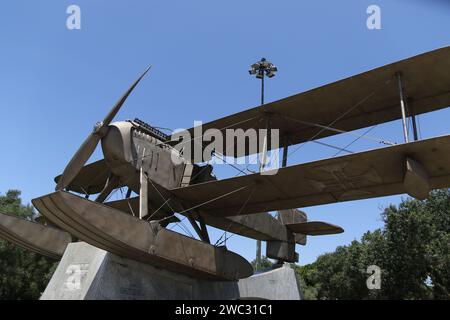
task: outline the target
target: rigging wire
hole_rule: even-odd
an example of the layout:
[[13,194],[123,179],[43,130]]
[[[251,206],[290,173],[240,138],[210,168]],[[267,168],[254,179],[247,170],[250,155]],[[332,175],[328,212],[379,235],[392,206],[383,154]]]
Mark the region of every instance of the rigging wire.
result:
[[[345,151],[343,150],[349,147],[358,141],[361,137],[357,137],[357,138],[353,140],[353,141],[348,144],[340,151],[339,151],[335,154],[332,156],[334,157],[338,156],[341,152],[342,151]],[[363,135],[365,135],[377,127],[379,125],[375,125],[373,126],[364,132]]]
[[182,221],[181,219],[180,222],[176,222],[176,226],[177,224],[179,228],[187,234],[188,234],[193,238],[195,239],[195,236],[191,233],[189,229]]
[[[238,167],[233,164],[230,163],[225,160],[225,156],[221,153],[215,150],[214,151],[211,156],[215,156],[218,159],[224,162],[225,164],[230,166],[239,172],[245,174],[243,175],[247,175],[247,173]],[[150,153],[146,154],[140,155],[138,157],[138,162],[140,161],[142,162],[143,160],[151,155]],[[198,138],[198,137],[189,140],[182,143],[186,143],[192,141],[195,143],[200,144],[194,140]],[[255,118],[252,118],[236,123],[237,124],[248,121],[253,119]],[[223,158],[218,157],[217,154],[218,154]],[[231,124],[233,125],[227,126],[229,127],[234,125],[236,124]],[[200,171],[195,177],[201,173]],[[249,171],[250,172],[246,167],[245,170]],[[209,163],[209,160],[206,162]]]
[[[169,203],[170,199],[168,200],[165,199],[165,198],[156,187],[151,179],[148,179],[153,187],[157,192],[159,195],[165,202],[172,212],[172,215],[168,217],[175,216],[175,211]],[[188,233],[191,237],[195,238],[193,234],[190,231],[190,230],[185,227],[188,232]],[[184,226],[181,222],[180,220],[180,224]],[[179,223],[178,221],[177,223]]]
[[[220,246],[224,242],[226,246],[226,241],[231,237],[227,237],[227,233],[229,229],[235,222],[232,220],[221,236],[216,242],[214,245],[215,246]],[[245,207],[252,196],[255,190],[255,188],[252,188],[252,190],[244,203],[240,209],[237,215],[239,216]],[[244,228],[244,224],[248,218],[249,216],[248,214],[244,219],[240,230],[239,231],[243,229]],[[219,241],[225,236],[224,240],[220,242]]]
[[[106,166],[96,174],[92,180],[91,178],[91,181],[95,181],[96,179],[102,175],[107,171],[110,169]],[[88,192],[82,187],[80,187],[82,191],[83,191],[85,196],[89,196]],[[93,185],[88,185],[87,188],[89,191],[89,188]]]
[[[168,228],[170,230],[171,230],[177,226],[176,224],[173,225]],[[185,217],[187,216],[183,216],[181,220],[180,218],[180,223],[187,218]],[[168,216],[167,218],[169,218]]]
[[[380,90],[382,89],[390,83],[392,82],[392,78],[391,80],[386,81],[383,86],[374,91],[370,94],[361,100],[338,117],[335,120],[328,124],[328,126],[333,126],[333,125],[355,109],[373,96]],[[326,130],[323,128],[320,130],[309,139],[305,142],[299,145],[295,150],[291,151],[288,155],[289,156],[295,153],[307,143],[313,140],[322,133],[322,132]]]
[[[344,148],[336,146],[322,142],[321,142],[317,140],[313,140],[314,143],[328,147],[339,150],[339,154],[342,151],[344,151],[350,154],[353,154],[354,152],[347,149],[349,146],[344,147]],[[357,139],[359,139],[358,137]]]
[[117,193],[118,189],[114,189],[108,196],[105,200],[104,202],[108,202],[113,195]]
[[168,201],[172,200],[172,198],[168,198],[165,202],[164,200],[164,203],[149,216],[149,217],[145,220],[150,221],[151,218],[158,212],[159,212],[160,209],[168,203]]
[[212,199],[206,201],[200,204],[194,206],[190,208],[184,210],[178,213],[180,214],[187,213],[185,212],[191,211],[205,205],[213,202],[230,195],[243,190],[249,187],[249,185],[245,185],[247,186],[244,186],[229,192],[221,195]]
[[374,141],[381,144],[390,145],[395,145],[395,143],[385,140],[374,137],[359,134],[354,132],[348,131],[343,130],[331,127],[332,126],[326,126],[311,122],[301,120],[290,117],[284,116],[282,116],[293,121],[295,121],[304,124],[318,127],[323,129],[324,130],[328,130],[333,131],[339,133],[344,133],[359,137],[359,138],[363,138]]
[[[169,201],[172,199],[165,199],[163,195],[159,191],[150,179],[149,180],[153,187],[158,193],[160,197],[164,200],[164,203],[154,212],[152,214],[147,220],[148,220],[165,205],[169,206],[173,214],[165,218],[166,219],[175,216],[175,210],[170,206]],[[180,212],[178,213],[181,214],[194,209],[219,199],[235,192],[245,189],[247,186],[241,188],[205,202],[193,207]],[[195,238],[188,228],[182,223],[185,217],[179,221],[175,223],[173,227],[168,230],[171,230],[177,226],[192,237]],[[221,160],[216,154],[214,151],[213,156],[215,156],[226,164],[232,167],[241,173],[247,174],[244,171],[237,167],[232,164],[228,163],[222,154],[223,158]],[[138,156],[138,162],[151,155],[149,154],[143,154]],[[194,178],[201,174],[207,167],[206,165],[203,169],[195,175]],[[207,160],[207,165],[209,162]]]
[[[225,160],[225,156],[219,153],[222,157],[223,158],[219,158],[216,154],[216,152],[214,152],[213,155],[214,156],[218,159],[222,161],[226,164],[230,166],[241,173],[245,175],[247,175],[247,173],[236,166],[230,163],[229,163]],[[246,169],[247,171],[247,168]]]

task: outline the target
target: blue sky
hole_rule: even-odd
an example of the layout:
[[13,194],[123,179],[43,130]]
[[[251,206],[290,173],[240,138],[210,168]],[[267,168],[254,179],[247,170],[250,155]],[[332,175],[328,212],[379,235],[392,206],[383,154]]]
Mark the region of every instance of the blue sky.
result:
[[[151,64],[153,69],[128,100],[116,119],[140,118],[156,126],[175,128],[191,127],[194,120],[207,121],[256,106],[259,98],[259,82],[247,74],[249,65],[265,56],[279,67],[278,75],[267,82],[266,101],[272,101],[414,55],[448,45],[450,38],[450,5],[448,1],[418,0],[278,1],[209,1],[205,0],[127,1],[74,0],[34,1],[2,1],[0,13],[0,99],[1,122],[0,193],[14,187],[23,191],[23,199],[27,204],[32,198],[51,192],[54,188],[53,177],[60,173],[74,152],[92,129],[93,124],[101,119],[138,74]],[[301,264],[313,262],[317,256],[360,237],[364,232],[381,227],[380,214],[382,208],[400,201],[401,195],[367,200],[305,208],[310,219],[327,221],[343,226],[346,231],[342,235],[310,238],[307,246],[299,248]],[[422,137],[441,135],[450,132],[450,110],[443,110],[420,117]],[[314,144],[306,144],[289,159],[290,165],[334,155],[335,150]],[[394,141],[402,142],[401,124],[397,121],[374,128],[371,135]],[[249,259],[254,259],[255,242],[234,235],[228,242],[228,247]],[[67,30],[66,25],[66,8],[71,4],[80,5],[82,14],[81,30]],[[366,26],[366,8],[373,3],[381,7],[382,30],[368,30]],[[355,138],[350,134],[323,140],[342,147]],[[380,147],[375,143],[361,139],[350,148],[354,151]],[[235,173],[231,168],[217,168],[218,177],[224,177]],[[217,239],[222,233],[213,230],[212,239]],[[91,160],[99,159],[102,155],[99,149]]]

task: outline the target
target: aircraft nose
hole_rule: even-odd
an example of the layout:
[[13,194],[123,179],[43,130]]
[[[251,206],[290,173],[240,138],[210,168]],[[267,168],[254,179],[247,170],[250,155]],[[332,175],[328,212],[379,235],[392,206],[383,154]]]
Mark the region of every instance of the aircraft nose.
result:
[[128,122],[117,122],[112,124],[108,127],[108,131],[106,135],[102,138],[102,148],[106,162],[122,162],[131,163],[133,159],[131,149],[131,131],[132,125]]

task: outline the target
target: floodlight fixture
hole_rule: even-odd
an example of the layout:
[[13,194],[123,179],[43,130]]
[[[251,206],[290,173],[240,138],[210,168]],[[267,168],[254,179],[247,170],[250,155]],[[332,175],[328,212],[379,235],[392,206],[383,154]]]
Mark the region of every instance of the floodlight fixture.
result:
[[275,75],[274,71],[272,70],[268,70],[266,73],[266,75],[270,78],[274,77]]
[[269,78],[273,78],[278,70],[277,67],[265,58],[261,58],[261,60],[251,65],[249,72],[250,75],[255,75],[256,79],[261,79],[261,105],[265,104],[264,103],[264,79],[266,75]]

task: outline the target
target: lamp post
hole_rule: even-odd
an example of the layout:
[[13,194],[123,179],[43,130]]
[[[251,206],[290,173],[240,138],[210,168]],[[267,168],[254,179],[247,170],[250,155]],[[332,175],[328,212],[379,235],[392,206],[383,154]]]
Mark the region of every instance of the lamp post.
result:
[[270,78],[274,77],[276,72],[278,71],[277,67],[270,62],[268,61],[264,58],[263,58],[258,62],[254,63],[249,71],[250,76],[251,75],[256,75],[256,78],[261,79],[261,105],[265,104],[264,103],[264,80],[265,76],[269,77]]
[[[256,75],[256,78],[261,79],[261,106],[265,105],[264,104],[264,91],[265,89],[264,84],[264,80],[266,76],[270,78],[274,77],[276,72],[278,71],[277,67],[270,62],[263,58],[261,60],[251,65],[249,72],[250,75]],[[261,240],[257,240],[255,270],[258,270],[261,266]],[[261,172],[264,168],[266,160],[267,146],[267,132],[266,135],[263,148],[263,154],[261,158],[260,167]]]

